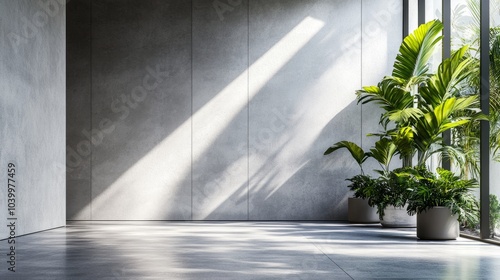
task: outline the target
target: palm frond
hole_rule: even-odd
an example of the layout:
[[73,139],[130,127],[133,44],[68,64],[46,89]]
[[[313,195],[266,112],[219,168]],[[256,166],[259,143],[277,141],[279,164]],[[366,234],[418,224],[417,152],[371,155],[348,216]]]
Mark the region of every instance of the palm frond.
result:
[[432,108],[442,103],[442,101],[450,97],[460,95],[461,86],[459,86],[470,74],[473,70],[470,66],[474,61],[470,58],[464,58],[465,54],[468,50],[468,46],[464,46],[454,53],[450,58],[446,59],[440,64],[436,73],[431,77],[426,85],[420,89],[420,96],[424,103],[428,105],[428,108]]
[[439,20],[434,20],[421,25],[411,34],[405,38],[400,48],[393,67],[392,76],[403,80],[407,83],[403,86],[407,87],[412,84],[418,84],[425,79],[428,71],[428,59],[432,56],[433,51],[437,44],[442,38],[440,35],[443,25]]
[[389,166],[392,159],[397,151],[396,146],[390,139],[386,138],[381,139],[375,143],[375,147],[371,149],[370,150],[370,156],[377,160],[383,169],[384,172],[388,172]]
[[390,111],[386,113],[388,119],[397,123],[403,123],[403,124],[417,119],[423,115],[423,111],[418,108],[416,108],[410,107],[412,108],[407,108],[399,110],[394,111]]
[[346,148],[350,153],[353,158],[358,164],[360,167],[362,174],[363,170],[362,165],[366,160],[369,156],[369,154],[367,153],[360,147],[355,143],[348,141],[341,141],[336,143],[327,149],[324,153],[324,155],[327,155],[332,153],[337,150],[342,148]]

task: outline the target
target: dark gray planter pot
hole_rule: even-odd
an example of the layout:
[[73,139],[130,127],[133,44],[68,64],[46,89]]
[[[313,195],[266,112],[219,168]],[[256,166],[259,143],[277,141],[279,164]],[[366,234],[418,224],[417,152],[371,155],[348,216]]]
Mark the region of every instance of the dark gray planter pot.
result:
[[348,198],[348,221],[351,223],[379,223],[379,218],[375,207],[368,206],[368,201],[363,199],[357,198]]
[[393,227],[391,228],[400,227],[405,227],[409,228],[416,227],[416,216],[409,216],[406,210],[406,207],[400,207],[388,206],[384,211],[384,215],[383,220],[380,221],[383,227]]
[[417,214],[417,236],[419,239],[432,240],[452,240],[456,239],[459,235],[459,224],[457,218],[459,217],[456,215],[452,215],[451,210],[447,207],[434,207],[424,212]]

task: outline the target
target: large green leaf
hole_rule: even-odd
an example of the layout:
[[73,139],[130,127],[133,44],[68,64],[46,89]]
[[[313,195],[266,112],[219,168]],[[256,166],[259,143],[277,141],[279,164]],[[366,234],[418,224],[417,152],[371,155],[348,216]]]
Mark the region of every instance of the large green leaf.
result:
[[[474,120],[480,119],[484,119],[484,115],[475,112],[478,106],[478,96],[470,96],[460,98],[454,97],[450,97],[434,108],[434,110],[427,113],[416,122],[413,128],[415,133],[414,140],[415,147],[422,153],[419,159],[419,164],[422,164],[427,158],[438,150],[431,150],[432,145],[442,145],[442,133],[453,128],[459,127],[469,123]],[[464,112],[473,112],[470,114],[464,114]]]
[[348,141],[341,141],[336,143],[327,149],[324,153],[324,155],[327,155],[332,153],[337,150],[342,148],[346,148],[358,164],[361,168],[362,163],[369,157],[369,154],[364,152],[364,150],[356,144],[352,142]]
[[464,58],[465,54],[468,49],[468,46],[464,46],[458,50],[449,58],[444,60],[439,66],[437,72],[433,75],[431,77],[426,85],[420,89],[420,96],[422,101],[426,108],[432,109],[442,103],[446,99],[453,96],[459,96],[461,88],[460,86],[461,82],[469,76],[472,71],[472,67],[470,67],[473,61],[471,58]]
[[405,125],[409,123],[422,115],[421,108],[413,108],[414,97],[410,91],[411,85],[418,84],[428,79],[428,60],[434,52],[435,45],[442,39],[439,35],[443,27],[442,22],[435,20],[422,25],[410,35],[405,38],[401,46],[394,65],[392,76],[386,77],[376,86],[363,87],[362,90],[357,91],[358,101],[363,104],[373,102],[381,106],[385,113],[382,115],[381,122],[388,120],[394,121],[400,125]]
[[404,124],[417,119],[421,116],[423,115],[423,113],[419,108],[415,108],[411,107],[412,108],[407,108],[399,110],[391,111],[390,111],[386,113],[389,119],[389,120],[393,121],[397,123]]
[[404,166],[409,166],[409,163],[414,154],[415,150],[413,145],[414,143],[414,134],[413,130],[411,126],[404,126],[391,133],[391,138],[393,142],[396,146],[398,152],[403,160]]
[[404,86],[407,87],[413,84],[418,84],[426,79],[426,75],[428,71],[428,61],[434,52],[435,45],[443,38],[440,35],[443,25],[439,20],[434,20],[421,25],[411,34],[406,37],[401,45],[393,67],[393,71],[392,76],[404,80],[405,82]]
[[411,117],[418,115],[418,111],[414,110],[406,110],[413,106],[413,97],[410,92],[403,89],[397,79],[388,78],[383,79],[377,86],[369,86],[357,91],[358,101],[363,104],[373,102],[379,105],[385,112],[382,117],[382,122],[387,119],[403,119],[406,121]]
[[390,163],[392,159],[397,151],[396,146],[390,139],[386,138],[381,139],[375,143],[375,147],[371,149],[370,150],[370,156],[377,160],[384,170],[384,172],[388,172]]

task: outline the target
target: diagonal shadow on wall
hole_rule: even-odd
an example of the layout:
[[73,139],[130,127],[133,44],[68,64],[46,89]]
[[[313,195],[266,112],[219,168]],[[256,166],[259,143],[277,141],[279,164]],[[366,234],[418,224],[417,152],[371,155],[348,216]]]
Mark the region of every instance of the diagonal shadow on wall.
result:
[[[356,168],[344,153],[334,159],[321,156],[324,149],[335,141],[346,139],[356,141],[360,138],[360,108],[353,103],[355,89],[359,88],[361,72],[360,49],[358,45],[345,42],[361,30],[360,1],[247,1],[225,13],[223,22],[208,1],[176,1],[126,2],[102,1],[74,1],[74,5],[87,4],[91,28],[91,63],[81,69],[91,69],[91,94],[92,128],[98,128],[104,119],[111,119],[113,126],[102,125],[110,131],[81,166],[73,169],[78,174],[86,174],[81,170],[92,166],[92,187],[77,175],[68,176],[68,204],[80,201],[71,211],[76,219],[145,219],[149,220],[222,219],[344,219],[345,178],[356,173]],[[138,87],[145,87],[144,80],[159,65],[163,81],[146,93],[144,100]],[[78,131],[73,128],[72,143],[79,143]],[[247,53],[234,50],[245,47],[245,34],[247,38]],[[68,29],[71,25],[70,3],[68,7]],[[86,83],[74,83],[81,88]]]

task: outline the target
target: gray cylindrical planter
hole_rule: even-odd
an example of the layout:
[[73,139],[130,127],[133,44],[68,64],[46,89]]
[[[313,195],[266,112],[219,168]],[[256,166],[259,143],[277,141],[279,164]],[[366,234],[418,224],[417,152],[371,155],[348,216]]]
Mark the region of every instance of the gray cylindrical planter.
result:
[[351,223],[379,223],[379,218],[375,207],[368,206],[368,201],[360,198],[348,198],[348,221]]
[[452,240],[456,239],[459,235],[459,223],[457,219],[459,217],[456,215],[452,215],[451,210],[447,207],[434,207],[424,212],[417,214],[417,236],[419,239],[436,240]]
[[387,206],[384,212],[383,220],[380,221],[383,227],[416,227],[416,216],[411,216],[407,214],[406,207],[401,207]]

